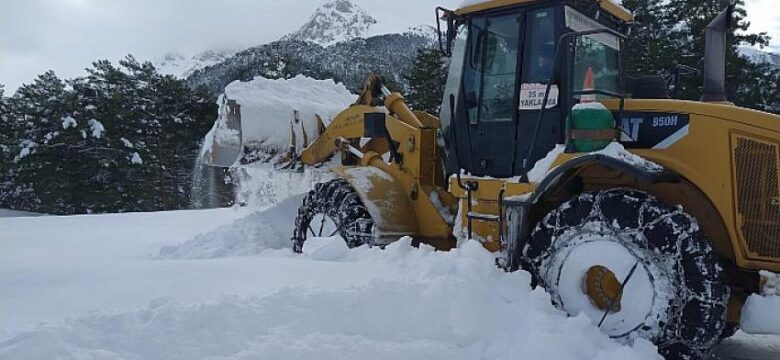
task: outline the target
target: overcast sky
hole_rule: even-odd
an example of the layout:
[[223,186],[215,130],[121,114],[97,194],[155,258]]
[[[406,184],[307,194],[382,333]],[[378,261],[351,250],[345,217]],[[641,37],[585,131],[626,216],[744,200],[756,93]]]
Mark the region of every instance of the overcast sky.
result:
[[[37,75],[51,68],[64,79],[83,74],[83,69],[96,59],[117,60],[130,53],[143,60],[158,58],[168,52],[191,54],[210,48],[241,49],[271,41],[297,29],[324,0],[58,0],[0,0],[0,83],[5,84],[7,94],[23,83],[29,83]],[[380,21],[382,28],[404,29],[416,25],[433,23],[435,6],[456,7],[460,0],[354,0]],[[776,10],[778,0],[746,0],[754,31],[767,31],[774,35],[773,47],[780,50],[780,11]]]

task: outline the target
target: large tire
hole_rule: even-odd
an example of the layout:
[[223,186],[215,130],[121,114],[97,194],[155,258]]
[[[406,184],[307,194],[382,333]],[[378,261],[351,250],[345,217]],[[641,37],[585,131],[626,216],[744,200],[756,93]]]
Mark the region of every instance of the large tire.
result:
[[[293,250],[298,253],[302,252],[304,243],[309,236],[330,236],[338,234],[343,238],[348,246],[352,248],[371,243],[373,239],[372,232],[374,223],[368,211],[356,192],[345,179],[335,179],[325,183],[319,183],[307,194],[298,210],[298,214],[295,221],[295,227],[292,239],[293,243]],[[323,233],[323,224],[313,224],[311,220],[328,221],[334,228]]]
[[588,296],[584,286],[586,270],[600,264],[611,269],[620,283],[624,282],[633,266],[635,270],[622,292],[623,307],[608,314],[600,329],[611,337],[626,344],[638,337],[648,339],[658,346],[660,354],[669,359],[703,359],[717,343],[725,327],[729,290],[723,280],[723,270],[718,258],[694,219],[680,208],[673,208],[645,193],[627,189],[615,189],[579,195],[545,216],[535,229],[523,250],[522,262],[538,284],[547,290],[555,306],[573,315],[584,312],[598,325],[609,306],[599,308],[593,296]]

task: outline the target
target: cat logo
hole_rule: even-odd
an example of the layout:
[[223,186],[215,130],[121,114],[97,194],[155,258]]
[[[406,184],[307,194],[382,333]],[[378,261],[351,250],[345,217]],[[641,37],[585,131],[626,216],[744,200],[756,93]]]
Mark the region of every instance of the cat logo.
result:
[[639,117],[635,118],[624,118],[622,127],[623,131],[621,137],[621,141],[626,142],[635,142],[639,140],[640,127],[644,122],[644,118]]

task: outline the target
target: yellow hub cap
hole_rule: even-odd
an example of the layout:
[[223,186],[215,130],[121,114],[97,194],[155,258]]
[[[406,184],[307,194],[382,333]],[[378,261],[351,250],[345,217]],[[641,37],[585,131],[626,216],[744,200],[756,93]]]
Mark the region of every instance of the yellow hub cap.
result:
[[598,308],[605,311],[608,309],[612,312],[617,314],[621,309],[621,302],[622,294],[620,290],[621,284],[614,273],[606,267],[599,265],[591,267],[586,273],[583,279],[583,288],[590,301]]

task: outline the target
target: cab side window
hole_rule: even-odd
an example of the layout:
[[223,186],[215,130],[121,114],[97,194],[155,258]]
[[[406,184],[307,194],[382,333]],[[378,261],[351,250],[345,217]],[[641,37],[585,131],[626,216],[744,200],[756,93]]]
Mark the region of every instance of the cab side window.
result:
[[544,9],[530,12],[528,16],[529,26],[529,38],[528,56],[525,62],[524,78],[523,83],[527,83],[546,84],[549,80],[552,70],[556,44],[554,14],[553,9]]

